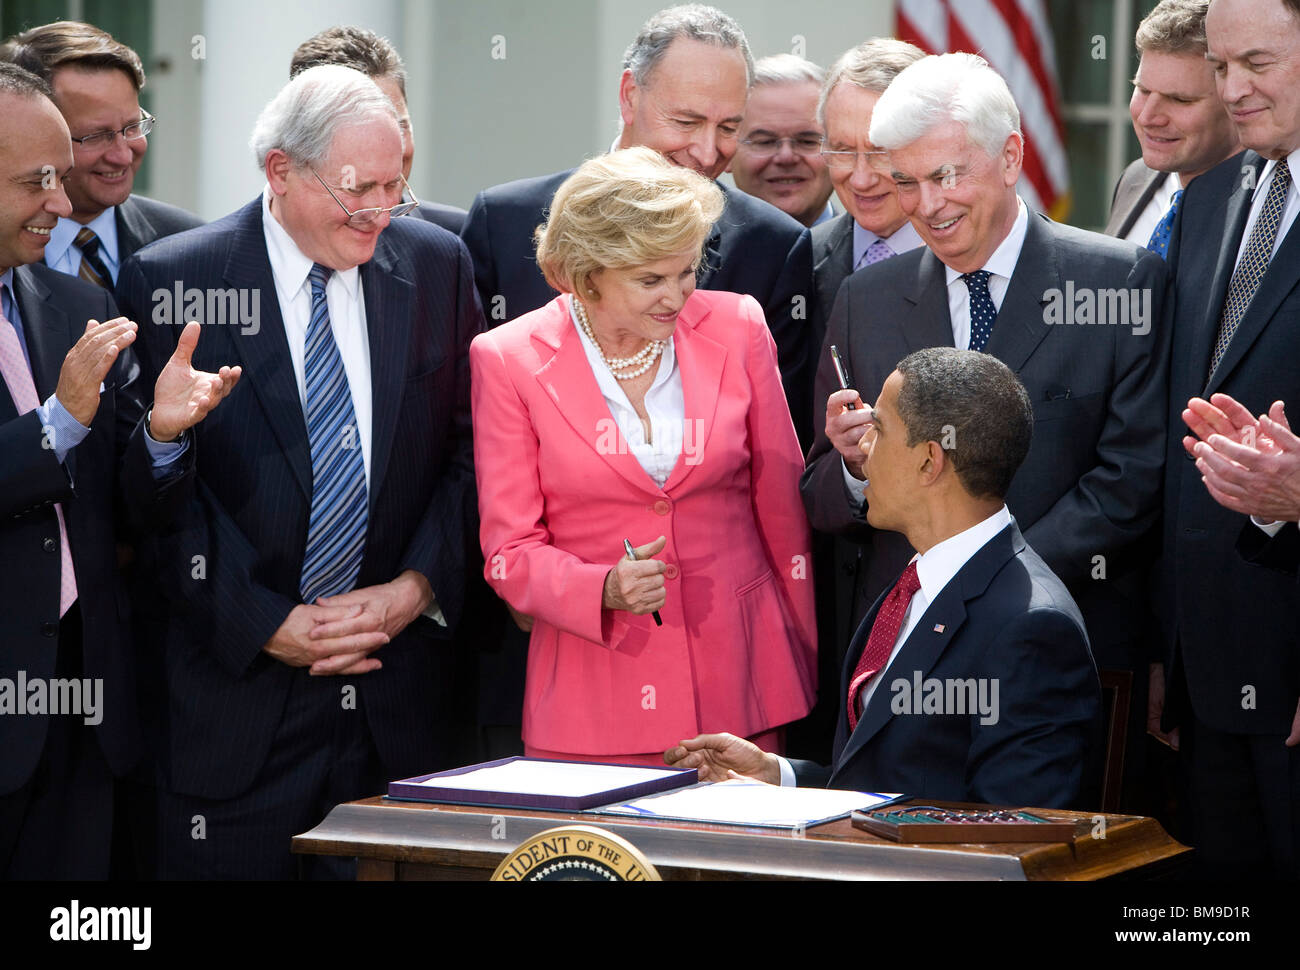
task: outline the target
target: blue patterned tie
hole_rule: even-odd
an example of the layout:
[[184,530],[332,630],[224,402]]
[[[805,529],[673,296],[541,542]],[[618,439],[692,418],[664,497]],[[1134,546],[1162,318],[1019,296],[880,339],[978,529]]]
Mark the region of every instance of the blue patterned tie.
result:
[[1182,199],[1184,190],[1179,188],[1172,197],[1171,205],[1153,231],[1147,244],[1146,248],[1158,254],[1163,258],[1167,260],[1167,252],[1171,234],[1171,229]]
[[988,282],[991,274],[983,269],[961,275],[967,287],[970,300],[970,338],[969,349],[975,351],[983,351],[990,337],[997,315],[997,310],[991,298]]
[[1245,249],[1231,279],[1209,368],[1209,378],[1212,378],[1239,324],[1250,304],[1268,268],[1291,181],[1289,168],[1285,159],[1275,167],[1272,182]]
[[306,417],[312,461],[313,491],[306,551],[299,588],[305,603],[314,603],[317,597],[337,595],[353,588],[363,559],[368,516],[365,471],[348,379],[332,333],[326,296],[326,284],[331,270],[316,263],[309,274],[312,294],[311,314],[305,344]]

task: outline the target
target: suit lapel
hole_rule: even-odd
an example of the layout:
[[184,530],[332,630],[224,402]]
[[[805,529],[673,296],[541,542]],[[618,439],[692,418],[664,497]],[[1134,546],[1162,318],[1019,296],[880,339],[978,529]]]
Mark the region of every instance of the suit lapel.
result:
[[1044,217],[1030,213],[1026,235],[988,343],[985,349],[1015,371],[1019,371],[1047,333],[1043,310],[1047,292],[1059,287],[1061,278],[1055,242]]
[[814,277],[818,284],[818,299],[828,315],[840,285],[852,271],[853,235],[853,219],[843,214],[835,219],[833,231],[826,237],[819,253],[815,254]]
[[256,334],[244,334],[231,327],[215,327],[210,329],[228,332],[229,354],[243,363],[245,374],[242,384],[251,386],[305,497],[309,502],[312,494],[311,459],[304,414],[290,355],[276,288],[267,250],[262,222],[262,201],[261,196],[243,210],[233,232],[229,256],[224,272],[224,281],[230,287],[251,289],[259,295],[260,326]]
[[533,375],[553,402],[557,412],[579,437],[615,471],[637,489],[663,495],[636,459],[612,415],[593,374],[581,340],[570,319],[568,300],[562,296],[546,306],[548,318],[536,328],[532,338],[553,353]]
[[[1274,255],[1211,380],[1206,386],[1203,396],[1207,397],[1219,388],[1267,325],[1282,302],[1297,285],[1296,265],[1300,265],[1300,234],[1294,223]],[[1218,283],[1223,275],[1223,295],[1210,303],[1212,310],[1207,321],[1208,339],[1206,348],[1211,348],[1218,332],[1219,320],[1250,207],[1252,192],[1239,190],[1234,192],[1228,204],[1228,226],[1237,228],[1225,238],[1216,272],[1214,294],[1219,295]],[[1208,370],[1208,354],[1204,366]],[[1257,179],[1262,165],[1256,171]]]
[[[926,610],[888,668],[881,674],[882,678],[855,729],[835,758],[834,771],[838,773],[893,718],[892,703],[894,694],[890,687],[897,679],[904,679],[911,686],[917,676],[924,680],[963,626],[967,617],[966,603],[983,595],[992,579],[1005,563],[1026,546],[1014,520],[979,549],[943,588]],[[848,681],[866,643],[870,627],[883,600],[882,596],[855,635],[855,648],[848,652],[841,694],[840,731],[847,729],[847,715],[844,709]],[[920,699],[913,695],[913,710]]]
[[664,492],[676,488],[700,462],[696,460],[687,461],[689,448],[698,457],[707,444],[715,416],[726,356],[726,348],[698,332],[695,327],[711,312],[706,308],[699,312],[702,302],[688,300],[681,311],[674,337],[674,351],[680,368],[683,387],[685,421],[682,431],[682,451],[664,487]]
[[[80,329],[51,300],[51,290],[24,266],[15,267],[13,275],[14,295],[17,303],[38,400],[44,402],[56,390],[64,358],[84,331],[85,321],[80,321]],[[68,473],[75,479],[76,469],[76,448],[68,452],[65,461]]]
[[372,402],[372,429],[370,498],[372,505],[380,491],[390,454],[404,386],[405,349],[409,346],[415,283],[399,274],[396,257],[381,233],[373,258],[360,268],[365,304],[371,368]]
[[948,306],[946,276],[943,264],[928,248],[924,248],[910,292],[904,294],[904,300],[916,309],[901,316],[902,335],[909,352],[936,347],[950,347],[954,345],[951,317]]
[[134,203],[134,197],[129,197],[115,209],[115,221],[117,233],[119,267],[143,245],[145,240],[154,237],[152,227]]

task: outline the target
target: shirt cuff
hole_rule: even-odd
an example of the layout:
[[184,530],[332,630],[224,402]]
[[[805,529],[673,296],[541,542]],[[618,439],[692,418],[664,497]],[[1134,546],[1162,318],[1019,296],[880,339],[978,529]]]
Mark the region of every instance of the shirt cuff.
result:
[[152,468],[156,472],[163,471],[185,453],[189,446],[189,435],[183,435],[180,439],[170,442],[161,442],[153,439],[146,429],[144,436],[146,450],[150,456]]
[[842,472],[847,492],[855,507],[861,507],[865,502],[865,490],[868,482],[857,479],[850,473],[844,461],[841,457]]
[[1251,521],[1254,525],[1270,537],[1275,536],[1287,523],[1283,521],[1271,522],[1267,522],[1261,521],[1257,516],[1252,516]]
[[66,409],[53,393],[37,410],[45,436],[45,440],[54,451],[58,462],[63,463],[68,453],[83,441],[91,430],[80,424]]
[[428,606],[423,610],[421,615],[435,622],[446,629],[447,625],[443,612],[437,602],[435,595],[431,600]]
[[789,761],[782,756],[776,755],[779,764],[780,772],[780,785],[783,787],[797,787],[797,785],[794,771]]

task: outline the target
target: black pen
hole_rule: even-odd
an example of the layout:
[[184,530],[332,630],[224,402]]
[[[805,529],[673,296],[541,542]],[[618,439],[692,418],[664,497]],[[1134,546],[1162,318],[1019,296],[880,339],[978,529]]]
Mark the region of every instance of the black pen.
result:
[[[624,542],[626,554],[630,560],[634,562],[638,560],[633,547],[629,539],[625,538]],[[662,620],[658,610],[654,610],[652,615],[657,626],[662,626]]]
[[[850,387],[848,376],[838,353],[837,345],[830,345],[830,352],[837,378],[841,389],[849,389]],[[856,407],[851,401],[845,405],[848,410],[856,410]]]

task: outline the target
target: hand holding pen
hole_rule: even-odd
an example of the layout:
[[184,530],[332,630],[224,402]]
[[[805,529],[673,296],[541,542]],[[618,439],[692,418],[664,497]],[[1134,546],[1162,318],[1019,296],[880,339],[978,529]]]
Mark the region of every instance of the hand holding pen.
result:
[[666,602],[665,576],[666,563],[652,558],[666,547],[666,538],[661,536],[649,544],[633,548],[629,540],[624,540],[625,556],[610,569],[605,579],[602,604],[605,608],[623,610],[639,615],[653,613],[656,624],[663,625],[657,610]]

